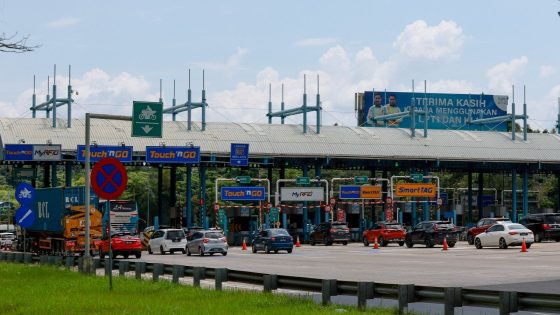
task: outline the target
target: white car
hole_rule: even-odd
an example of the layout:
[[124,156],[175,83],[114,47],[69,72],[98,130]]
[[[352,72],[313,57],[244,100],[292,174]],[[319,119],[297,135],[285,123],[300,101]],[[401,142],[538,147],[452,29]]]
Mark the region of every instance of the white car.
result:
[[150,240],[149,239],[148,252],[149,254],[153,254],[154,252],[158,252],[163,255],[167,252],[172,254],[175,252],[182,252],[184,255],[186,252],[187,241],[183,229],[161,229],[154,232]]
[[4,248],[8,249],[11,248],[13,242],[16,238],[15,234],[6,232],[8,233],[0,233],[0,248]]
[[476,248],[479,249],[483,248],[484,246],[497,247],[504,249],[506,249],[510,246],[517,246],[522,245],[523,239],[528,249],[534,241],[534,237],[533,232],[522,225],[517,223],[502,222],[492,226],[482,233],[478,234],[475,238],[474,243]]

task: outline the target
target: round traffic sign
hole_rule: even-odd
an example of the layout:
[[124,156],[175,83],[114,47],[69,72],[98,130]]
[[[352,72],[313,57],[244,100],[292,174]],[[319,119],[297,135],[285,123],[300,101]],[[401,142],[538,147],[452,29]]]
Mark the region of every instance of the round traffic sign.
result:
[[16,211],[15,216],[15,223],[21,227],[26,228],[30,227],[34,222],[35,220],[35,216],[34,212],[30,209],[28,205],[23,205]]
[[437,201],[437,205],[440,206],[444,203],[443,202],[442,198],[438,198]]
[[386,197],[386,202],[387,204],[391,204],[393,201],[392,197],[388,197],[390,196]]
[[214,205],[214,210],[217,211],[220,209],[220,205],[217,203],[215,204]]
[[116,199],[119,197],[126,188],[128,178],[126,170],[122,163],[117,158],[104,158],[95,164],[90,177],[91,186],[95,193],[101,198],[109,200]]
[[30,184],[23,182],[18,185],[15,191],[15,196],[16,200],[21,204],[19,205],[28,205],[32,202],[34,198],[35,192],[34,188]]

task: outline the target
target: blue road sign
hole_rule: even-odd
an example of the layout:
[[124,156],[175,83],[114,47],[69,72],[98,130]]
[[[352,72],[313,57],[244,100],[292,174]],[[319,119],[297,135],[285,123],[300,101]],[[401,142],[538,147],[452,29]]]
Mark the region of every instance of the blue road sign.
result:
[[33,161],[33,144],[5,144],[5,150],[4,159],[7,161]]
[[17,187],[15,192],[15,196],[16,200],[21,204],[19,205],[24,205],[29,206],[33,200],[35,195],[35,190],[30,184],[26,183],[20,183]]
[[248,166],[249,152],[249,144],[245,144],[233,143],[231,144],[230,161],[230,165],[233,166],[237,166],[241,167],[244,166]]
[[181,147],[177,146],[167,147],[163,147],[148,146],[146,149],[146,162],[153,163],[170,163],[189,164],[193,164],[200,163],[200,147]]
[[34,223],[35,219],[35,215],[34,213],[29,206],[30,205],[23,205],[16,211],[15,216],[15,223],[20,226],[24,228],[28,228],[29,227]]
[[227,200],[231,201],[240,200],[244,200],[248,201],[253,200],[265,200],[266,194],[265,187],[256,186],[254,187],[247,187],[231,186],[229,187],[221,187],[221,200]]
[[340,188],[340,193],[339,198],[342,199],[360,199],[360,186],[356,185],[341,185]]
[[[99,161],[104,158],[115,158],[122,162],[132,162],[133,148],[132,146],[96,146],[90,145],[90,162],[95,162]],[[77,145],[77,161],[85,162],[85,145]]]

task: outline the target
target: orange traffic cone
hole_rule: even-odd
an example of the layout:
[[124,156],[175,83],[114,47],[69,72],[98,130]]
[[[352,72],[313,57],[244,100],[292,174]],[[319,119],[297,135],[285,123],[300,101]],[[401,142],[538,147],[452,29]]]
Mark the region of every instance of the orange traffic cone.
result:
[[374,242],[373,249],[379,249],[379,246],[377,237],[375,237]]
[[441,250],[446,251],[448,250],[448,245],[445,237],[444,236],[443,245],[443,249]]
[[524,237],[522,241],[521,252],[527,252],[527,248],[526,243]]
[[244,237],[243,239],[242,246],[242,250],[247,250],[247,247],[246,242]]
[[296,246],[297,247],[301,247],[301,242],[300,244],[299,236],[297,236],[296,241],[295,247]]

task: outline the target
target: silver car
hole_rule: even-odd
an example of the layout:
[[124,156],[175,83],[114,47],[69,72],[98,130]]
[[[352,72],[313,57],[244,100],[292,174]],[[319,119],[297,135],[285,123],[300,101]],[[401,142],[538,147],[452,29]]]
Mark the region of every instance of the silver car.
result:
[[158,252],[163,255],[167,252],[172,254],[175,252],[181,252],[184,254],[186,250],[187,241],[186,240],[184,231],[181,229],[161,229],[154,232],[150,240],[149,239],[148,252],[149,254],[153,254],[154,252]]
[[196,253],[202,256],[206,254],[212,255],[216,253],[220,253],[224,256],[227,256],[228,246],[227,239],[221,231],[215,230],[205,230],[203,231],[198,231],[188,238],[187,249],[187,254],[189,257],[192,253]]

